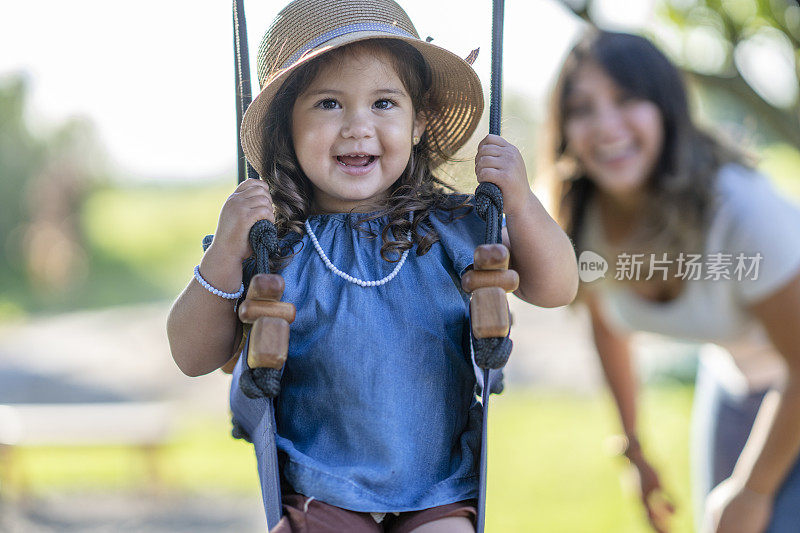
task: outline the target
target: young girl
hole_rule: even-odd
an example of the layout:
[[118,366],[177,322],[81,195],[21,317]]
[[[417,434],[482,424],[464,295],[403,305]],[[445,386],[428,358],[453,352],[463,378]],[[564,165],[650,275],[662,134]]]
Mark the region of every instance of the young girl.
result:
[[[266,218],[276,224],[284,259],[279,261],[286,288],[282,298],[297,308],[275,411],[285,513],[276,531],[452,531],[473,531],[481,418],[474,395],[475,379],[469,353],[464,351],[468,296],[461,290],[460,277],[472,264],[474,248],[483,241],[484,224],[464,198],[447,193],[433,171],[467,141],[477,125],[483,104],[479,79],[467,63],[451,53],[421,40],[404,11],[391,0],[343,1],[296,0],[282,10],[263,39],[258,58],[262,90],[244,116],[241,139],[247,157],[264,181],[246,180],[223,204],[214,241],[199,264],[199,275],[219,291],[235,291],[243,281],[242,262],[251,255],[247,233],[255,221]],[[572,300],[577,287],[577,269],[571,243],[531,192],[519,151],[499,136],[487,136],[480,144],[474,164],[478,180],[495,182],[503,192],[508,228],[503,237],[520,278],[518,297],[540,306],[563,306]],[[203,375],[225,364],[239,341],[241,329],[231,302],[212,294],[193,279],[174,305],[167,324],[172,352],[177,365],[188,375]],[[235,381],[245,357],[234,374],[232,407],[236,416],[244,400]]]
[[606,258],[610,267],[606,280],[582,284],[581,296],[590,309],[597,351],[615,399],[628,445],[625,453],[640,474],[643,501],[654,528],[663,532],[670,509],[660,498],[659,477],[637,439],[636,385],[631,361],[630,332],[645,331],[711,344],[701,359],[694,402],[692,475],[697,506],[697,521],[704,532],[779,533],[800,531],[800,337],[800,210],[777,195],[765,178],[742,163],[741,158],[695,126],[689,116],[686,93],[678,70],[645,38],[627,34],[591,32],[575,47],[566,60],[553,96],[549,156],[558,175],[557,196],[561,201],[559,217],[580,251],[592,251]]

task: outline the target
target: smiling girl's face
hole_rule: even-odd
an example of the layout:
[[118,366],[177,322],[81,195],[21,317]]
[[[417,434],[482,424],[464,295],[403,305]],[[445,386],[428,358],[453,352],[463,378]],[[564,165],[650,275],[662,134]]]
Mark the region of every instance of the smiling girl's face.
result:
[[314,191],[314,205],[317,211],[326,213],[371,210],[386,197],[391,186],[398,180],[408,164],[413,144],[411,139],[422,135],[426,121],[415,113],[410,95],[395,71],[388,53],[377,51],[373,53],[361,50],[341,56],[338,60],[324,66],[308,87],[296,99],[291,116],[293,145],[300,167],[311,183]]
[[600,67],[595,63],[587,61],[577,69],[571,83],[569,92],[565,95],[564,130],[567,152],[578,160],[587,175],[602,192],[622,200],[638,196],[658,163],[664,143],[664,128],[662,115],[656,104],[646,99],[634,97],[621,87]]

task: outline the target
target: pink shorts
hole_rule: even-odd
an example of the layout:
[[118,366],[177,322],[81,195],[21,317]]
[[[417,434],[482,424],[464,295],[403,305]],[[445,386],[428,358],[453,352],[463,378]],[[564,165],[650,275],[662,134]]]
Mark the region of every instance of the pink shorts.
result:
[[417,511],[402,512],[397,515],[388,512],[380,521],[370,513],[352,511],[333,506],[299,494],[289,494],[283,496],[283,518],[269,533],[340,533],[344,531],[351,533],[408,533],[424,524],[448,517],[466,517],[475,524],[477,513],[475,500],[467,500]]

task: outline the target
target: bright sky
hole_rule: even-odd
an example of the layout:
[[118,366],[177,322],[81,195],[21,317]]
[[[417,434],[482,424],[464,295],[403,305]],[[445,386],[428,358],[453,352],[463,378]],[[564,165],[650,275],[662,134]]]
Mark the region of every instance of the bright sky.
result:
[[[235,119],[231,1],[199,2],[195,0],[140,0],[133,2],[98,0],[28,0],[5,5],[0,23],[0,79],[14,72],[25,73],[31,93],[29,115],[36,127],[44,129],[72,114],[91,117],[118,173],[130,179],[205,179],[235,172]],[[509,0],[505,1],[504,88],[529,96],[534,111],[539,111],[562,59],[580,32],[580,24],[554,0]],[[488,92],[491,39],[491,0],[400,0],[422,37],[433,36],[435,43],[463,56],[480,46],[481,53],[475,67]],[[286,4],[283,0],[244,1],[254,77],[257,44],[275,14]],[[617,26],[642,26],[652,18],[652,1],[607,0],[601,3],[600,18],[613,19]]]

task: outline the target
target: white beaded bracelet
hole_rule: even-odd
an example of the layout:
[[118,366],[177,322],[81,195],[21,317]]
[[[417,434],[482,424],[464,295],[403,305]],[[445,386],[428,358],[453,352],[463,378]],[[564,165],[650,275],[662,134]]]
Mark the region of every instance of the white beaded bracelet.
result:
[[194,267],[194,276],[198,283],[211,293],[213,294],[229,300],[235,300],[241,297],[244,292],[244,286],[242,282],[239,290],[234,293],[226,293],[210,285],[200,274],[199,265]]

